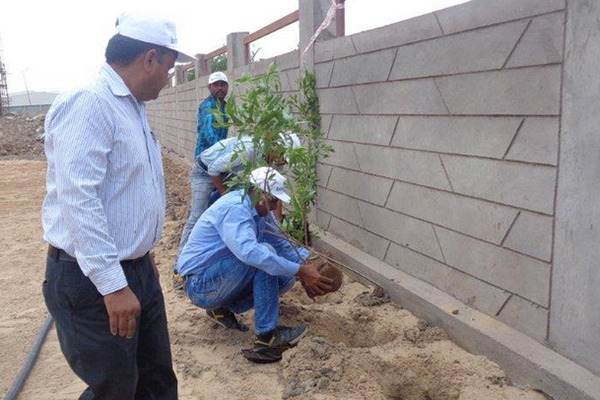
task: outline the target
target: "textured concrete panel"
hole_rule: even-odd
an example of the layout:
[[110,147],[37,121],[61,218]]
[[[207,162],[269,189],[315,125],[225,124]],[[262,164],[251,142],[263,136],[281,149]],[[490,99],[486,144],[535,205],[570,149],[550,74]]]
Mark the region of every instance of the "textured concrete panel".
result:
[[348,87],[344,88],[322,89],[318,90],[320,110],[321,114],[335,114],[339,113],[344,114],[359,114],[357,104],[354,98],[351,88]]
[[447,34],[522,18],[533,16],[558,10],[565,8],[565,0],[478,0],[469,2],[445,9],[436,12],[444,33]]
[[559,122],[558,118],[527,118],[524,123],[509,152],[505,159],[545,164],[557,165],[558,151],[558,142]]
[[472,275],[480,279],[522,296],[540,305],[548,307],[549,300],[550,265],[546,263],[476,240],[442,228],[437,227],[436,230],[447,264]]
[[362,221],[356,200],[350,197],[339,194],[323,188],[318,188],[317,208],[331,215],[335,216],[359,226],[362,226]]
[[333,115],[329,115],[325,114],[327,115],[321,115],[321,129],[325,134],[327,138],[328,136],[328,135],[333,117]]
[[390,242],[365,230],[348,223],[337,218],[333,218],[329,226],[328,231],[340,237],[353,246],[356,247],[377,258],[383,260],[384,257]]
[[293,50],[293,51],[276,56],[275,58],[270,60],[276,62],[278,66],[280,71],[283,71],[295,68],[299,68],[299,50]]
[[285,72],[289,81],[291,91],[297,91],[299,90],[300,70],[299,68],[295,68],[285,71]]
[[[416,81],[391,82],[357,86],[353,88],[359,107],[360,113],[365,114],[448,114],[446,108],[433,80],[420,80]],[[346,101],[341,98],[340,101]]]
[[318,185],[324,187],[326,187],[327,184],[331,174],[332,168],[331,166],[320,163],[318,163],[316,168],[319,179]]
[[327,140],[326,143],[332,147],[334,151],[330,154],[328,158],[322,161],[331,165],[343,167],[356,170],[361,170],[357,157],[355,149],[354,144],[346,142],[333,141]]
[[361,84],[366,83],[386,81],[390,71],[393,62],[396,49],[390,49],[351,57],[335,61],[335,65],[330,83],[330,87]]
[[568,15],[565,50],[562,129],[560,137],[560,167],[559,171],[554,248],[554,260],[551,315],[550,322],[550,342],[559,352],[576,361],[594,373],[600,376],[600,270],[599,266],[600,254],[600,136],[597,131],[600,126],[600,114],[598,110],[600,87],[600,76],[597,63],[600,58],[600,1],[569,0],[568,5]]
[[450,186],[439,158],[437,154],[426,153],[415,151],[355,144],[354,146],[362,171],[373,174],[445,190],[451,190]]
[[316,212],[316,221],[318,226],[322,229],[327,230],[329,226],[332,216],[329,214],[319,209],[316,209],[315,214]]
[[541,342],[545,342],[547,333],[548,319],[549,313],[547,309],[516,296],[512,296],[498,317],[498,319],[533,338]]
[[513,67],[562,62],[563,56],[563,42],[565,13],[561,12],[533,19],[529,28],[507,63],[507,67]]
[[479,73],[439,78],[435,79],[449,109],[452,114],[523,115],[558,115],[561,77],[561,66],[550,66],[548,67],[535,67],[523,69]]
[[482,71],[501,68],[527,25],[527,21],[518,21],[475,31],[472,31],[406,46],[399,48],[391,74],[389,79],[394,80]]
[[396,181],[386,204],[387,208],[437,224],[493,243],[500,244],[517,213],[517,210],[492,204],[487,202]]
[[437,37],[443,35],[433,13],[425,15],[371,30],[358,33],[352,36],[356,48],[359,54],[366,52],[397,46],[405,44]]
[[416,117],[402,116],[400,120],[391,144],[393,146],[411,149],[497,158],[502,158],[517,130],[522,118],[495,117]]
[[339,58],[346,57],[357,54],[357,53],[352,40],[352,36],[346,36],[324,41],[315,42],[315,63],[319,63]]
[[476,309],[492,316],[496,314],[509,295],[504,291],[447,266],[404,247],[392,243],[385,260],[389,264],[394,266],[414,277],[429,283]]
[[354,116],[336,115],[333,119],[328,138],[330,139],[355,142],[369,144],[388,145],[393,135],[398,119],[397,117],[381,116]]
[[360,201],[358,201],[359,208],[365,228],[396,243],[410,248],[420,253],[427,255],[440,261],[444,261],[431,224],[393,212],[389,210]]
[[331,62],[323,63],[315,65],[315,70],[316,88],[328,88],[329,84],[334,65],[334,61]]
[[392,180],[375,176],[347,170],[334,167],[327,188],[362,200],[382,206],[385,204],[393,182]]
[[551,262],[552,252],[553,218],[525,212],[522,212],[515,223],[504,243],[504,247],[512,249],[528,255]]
[[513,206],[549,214],[553,214],[556,171],[554,167],[532,166],[499,161],[476,159],[457,156],[448,156],[441,156],[450,180],[456,192]]

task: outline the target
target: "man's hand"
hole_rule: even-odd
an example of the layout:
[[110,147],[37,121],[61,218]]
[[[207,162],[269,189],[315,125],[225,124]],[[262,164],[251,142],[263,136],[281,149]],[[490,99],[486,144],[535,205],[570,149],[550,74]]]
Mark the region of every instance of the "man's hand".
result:
[[301,265],[297,275],[302,285],[310,298],[313,298],[318,295],[323,295],[327,291],[331,290],[332,279],[324,276],[319,273],[319,268],[325,264],[326,260],[318,260],[318,261],[307,263]]
[[212,181],[221,196],[227,193],[227,187],[226,187],[222,178],[220,174],[216,176],[211,176]]
[[110,334],[123,336],[130,340],[133,337],[135,332],[137,323],[136,319],[141,310],[141,305],[137,298],[128,286],[122,289],[104,296],[104,301],[110,321]]

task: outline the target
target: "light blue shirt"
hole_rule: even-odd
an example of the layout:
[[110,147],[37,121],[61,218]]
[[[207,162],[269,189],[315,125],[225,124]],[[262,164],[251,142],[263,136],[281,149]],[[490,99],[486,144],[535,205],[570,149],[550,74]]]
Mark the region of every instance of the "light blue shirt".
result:
[[[255,157],[254,145],[251,137],[232,137],[220,141],[203,151],[200,156],[202,161],[207,167],[207,171],[210,176],[217,176],[223,173],[232,173],[237,174],[249,162]],[[238,154],[237,158],[233,159],[234,154]]]
[[[306,248],[299,247],[300,258],[288,240],[271,235],[270,232],[282,235],[277,221],[272,214],[263,217],[259,216],[256,210],[252,205],[249,196],[244,196],[242,190],[237,190],[224,195],[207,210],[202,215],[194,227],[184,248],[178,259],[177,267],[178,273],[182,276],[193,274],[201,274],[204,269],[223,258],[233,255],[246,264],[260,269],[274,276],[292,276],[297,273],[301,263],[310,254]],[[277,254],[273,253],[269,248],[261,243],[268,243],[276,250]]]
[[46,117],[45,126],[46,135],[45,148],[48,164],[46,185],[47,193],[41,210],[45,241],[75,257],[84,274],[88,276],[103,296],[128,286],[119,261],[141,257],[152,249],[161,236],[165,215],[165,188],[160,146],[150,129],[146,116],[146,106],[132,95],[122,79],[108,64],[104,64],[95,80],[85,88],[60,95],[54,102]]

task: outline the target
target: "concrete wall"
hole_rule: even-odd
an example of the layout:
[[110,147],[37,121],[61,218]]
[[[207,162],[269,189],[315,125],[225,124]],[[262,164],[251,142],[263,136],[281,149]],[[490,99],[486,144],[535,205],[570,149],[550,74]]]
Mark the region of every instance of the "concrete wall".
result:
[[[282,71],[283,91],[295,94],[300,69],[315,70],[322,114],[322,127],[335,153],[319,166],[320,183],[316,221],[323,228],[382,261],[449,294],[472,307],[528,335],[600,376],[600,309],[598,253],[600,238],[600,172],[597,166],[600,144],[597,133],[600,84],[597,71],[599,27],[600,5],[592,0],[558,0],[478,0],[352,36],[317,42],[301,67],[297,51],[276,58]],[[191,159],[195,142],[197,104],[208,94],[203,78],[165,90],[159,99],[149,105],[150,122],[166,148]],[[300,1],[300,29],[306,36],[321,20],[313,15],[312,25],[303,23],[302,15],[312,16],[317,8],[306,5],[326,0]],[[234,69],[232,78],[265,71],[269,60]]]

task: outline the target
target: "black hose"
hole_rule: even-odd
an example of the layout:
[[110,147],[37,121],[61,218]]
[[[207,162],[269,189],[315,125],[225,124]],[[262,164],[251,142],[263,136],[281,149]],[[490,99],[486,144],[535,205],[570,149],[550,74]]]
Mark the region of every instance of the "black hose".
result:
[[51,315],[48,315],[31,349],[27,359],[21,368],[19,373],[8,392],[4,397],[3,400],[15,400],[20,392],[35,363],[47,335],[52,325],[53,320]]

